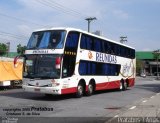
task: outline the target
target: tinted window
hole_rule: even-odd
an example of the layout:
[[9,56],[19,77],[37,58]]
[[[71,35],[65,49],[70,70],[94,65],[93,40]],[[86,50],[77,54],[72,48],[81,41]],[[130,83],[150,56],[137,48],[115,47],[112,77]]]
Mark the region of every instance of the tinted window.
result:
[[82,75],[99,75],[103,76],[101,75],[110,76],[118,76],[120,71],[120,65],[115,64],[103,63],[99,63],[88,61],[81,60],[80,62],[79,69],[79,74]]
[[94,51],[101,52],[102,52],[102,45],[101,47],[102,42],[98,39],[95,39],[94,42]]
[[81,37],[81,41],[80,46],[82,49],[87,49],[85,38],[85,36],[83,34]]
[[82,49],[93,50],[93,38],[90,36],[82,34],[80,46]]
[[52,78],[52,79],[56,78],[60,78],[60,69],[57,69],[55,63],[56,65],[56,59],[57,57],[61,57],[61,55],[52,55],[46,54],[48,55],[27,55],[25,56],[24,67],[24,77],[35,78],[49,78],[47,79]]
[[66,47],[71,48],[77,47],[79,38],[79,34],[75,32],[70,32],[67,37],[66,43]]
[[77,50],[79,38],[79,33],[77,32],[72,32],[74,31],[70,32],[69,31],[66,41],[66,43],[64,51],[63,60],[63,67],[62,72],[63,70],[62,75],[62,77],[69,77],[73,75],[75,70],[75,66],[76,58]]
[[59,30],[54,30],[50,31],[46,31],[36,32],[32,33],[32,34],[29,40],[27,47],[27,49],[37,49],[35,48],[42,49],[46,49],[48,48],[53,49],[58,48],[56,49],[61,48],[63,48],[64,41],[66,33],[66,32],[62,30],[63,31]]
[[102,53],[117,55],[121,57],[131,58],[135,58],[135,50],[128,48],[124,46],[122,46],[118,44],[113,43],[105,40],[99,39],[95,37],[90,36],[83,34],[82,34],[80,46],[83,49],[92,50],[98,52],[104,52]]
[[86,75],[87,73],[87,68],[86,70],[87,66],[87,63],[84,61],[80,63],[79,68],[79,74],[82,75]]
[[88,51],[89,50],[93,50],[93,41],[91,37],[90,36],[86,36],[86,42]]

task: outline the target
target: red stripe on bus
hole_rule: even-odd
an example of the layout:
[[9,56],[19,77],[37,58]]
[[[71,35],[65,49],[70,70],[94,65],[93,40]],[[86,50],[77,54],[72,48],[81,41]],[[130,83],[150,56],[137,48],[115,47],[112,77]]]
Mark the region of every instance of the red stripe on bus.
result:
[[[115,89],[120,87],[120,82],[118,79],[117,81],[107,82],[100,83],[96,84],[96,90],[104,90],[111,89]],[[77,91],[77,87],[74,87],[70,88],[66,88],[61,90],[61,94],[63,94],[76,93]],[[134,86],[135,82],[135,78],[131,78],[133,79],[129,79],[128,83],[129,81],[129,87],[130,87]],[[86,91],[88,91],[88,87],[86,84]]]
[[63,94],[76,93],[77,91],[77,87],[71,87],[73,88],[69,88],[61,89],[61,94]]
[[133,79],[129,79],[129,87],[131,87],[135,85],[135,78],[131,78]]
[[96,90],[100,90],[111,89],[119,88],[120,86],[120,81],[113,81],[111,82],[105,82],[96,84]]

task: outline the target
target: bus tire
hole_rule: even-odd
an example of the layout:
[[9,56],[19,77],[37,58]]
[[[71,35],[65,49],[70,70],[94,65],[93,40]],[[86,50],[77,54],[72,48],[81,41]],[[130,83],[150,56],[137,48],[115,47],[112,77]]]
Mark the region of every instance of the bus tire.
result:
[[126,80],[124,84],[124,87],[126,91],[128,86],[128,81]]
[[83,96],[84,92],[84,85],[81,83],[79,83],[77,87],[76,97],[79,98],[81,98]]
[[120,91],[125,91],[127,88],[127,84],[124,79],[121,79],[120,84],[120,89],[119,87]]
[[51,94],[45,94],[45,97],[50,98],[54,96]]
[[95,88],[94,90],[95,87],[93,82],[90,82],[88,86],[87,96],[89,96],[93,95]]

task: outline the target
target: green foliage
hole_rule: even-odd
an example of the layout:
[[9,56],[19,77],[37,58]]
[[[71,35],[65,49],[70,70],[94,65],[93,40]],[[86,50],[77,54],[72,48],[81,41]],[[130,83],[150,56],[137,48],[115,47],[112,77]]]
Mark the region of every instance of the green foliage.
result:
[[21,46],[21,44],[18,44],[17,47],[17,53],[21,55],[23,55],[26,49],[26,46]]
[[138,60],[137,58],[136,63],[136,73],[139,74],[141,73],[141,69],[143,65],[143,61],[142,60]]
[[6,53],[8,49],[6,44],[2,43],[0,43],[0,55],[2,55],[6,54]]
[[160,56],[160,54],[158,53],[153,53],[154,57],[154,59],[159,60]]

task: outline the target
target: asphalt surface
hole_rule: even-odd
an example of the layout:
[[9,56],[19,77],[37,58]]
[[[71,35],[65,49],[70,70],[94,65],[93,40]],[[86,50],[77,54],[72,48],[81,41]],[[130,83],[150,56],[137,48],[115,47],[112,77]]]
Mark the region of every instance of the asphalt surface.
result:
[[160,92],[160,81],[155,80],[154,77],[150,77],[144,78],[137,77],[135,86],[132,88],[130,88],[126,91],[111,90],[107,91],[101,91],[97,92],[92,96],[89,97],[85,96],[81,98],[75,98],[74,95],[65,95],[59,96],[45,97],[44,94],[39,94],[23,92],[23,89],[16,89],[0,90],[0,114],[1,118],[0,121],[14,121],[19,123],[22,122],[30,123],[33,122],[45,123],[54,122],[91,122],[105,122],[109,120],[113,117],[118,113],[127,110],[131,106],[136,103],[157,93]]

